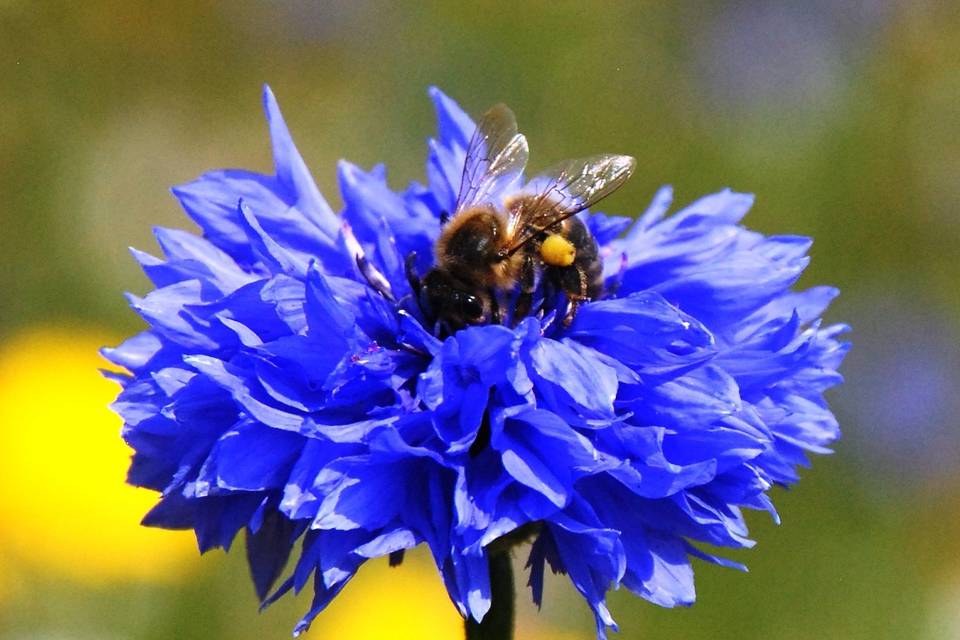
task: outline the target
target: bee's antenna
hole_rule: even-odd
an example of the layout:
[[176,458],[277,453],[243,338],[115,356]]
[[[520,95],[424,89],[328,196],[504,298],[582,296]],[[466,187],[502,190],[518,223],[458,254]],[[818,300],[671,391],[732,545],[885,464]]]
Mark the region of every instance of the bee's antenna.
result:
[[422,285],[420,278],[416,271],[416,261],[417,255],[415,251],[411,251],[407,256],[405,260],[405,274],[409,285],[414,295],[419,297],[419,295]]
[[629,263],[627,253],[623,252],[620,257],[620,264],[617,273],[610,277],[608,282],[605,287],[605,296],[610,297],[614,296],[619,289],[622,283]]
[[385,298],[391,302],[396,302],[396,298],[393,294],[391,285],[383,274],[361,254],[356,254],[356,263],[359,270],[370,286]]

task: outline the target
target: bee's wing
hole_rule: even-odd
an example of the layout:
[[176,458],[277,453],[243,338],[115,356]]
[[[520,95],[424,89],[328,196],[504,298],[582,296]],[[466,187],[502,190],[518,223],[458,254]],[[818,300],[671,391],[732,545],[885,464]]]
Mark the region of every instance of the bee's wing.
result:
[[480,120],[468,148],[456,207],[457,211],[479,204],[499,204],[498,196],[521,176],[529,156],[526,138],[517,132],[516,120],[512,111],[503,104],[498,104],[487,111]]
[[530,181],[511,208],[506,235],[510,238],[508,253],[512,254],[547,228],[593,205],[620,187],[633,173],[637,161],[631,156],[605,154],[563,162]]

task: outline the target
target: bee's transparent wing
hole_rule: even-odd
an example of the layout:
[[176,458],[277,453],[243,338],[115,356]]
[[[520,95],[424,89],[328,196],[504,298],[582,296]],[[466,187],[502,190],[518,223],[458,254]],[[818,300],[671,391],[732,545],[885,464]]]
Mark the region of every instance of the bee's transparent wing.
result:
[[499,208],[503,192],[522,175],[528,156],[528,146],[525,137],[517,132],[516,120],[512,111],[503,104],[498,104],[487,111],[480,120],[468,148],[456,208],[457,212],[478,204],[492,204]]
[[512,238],[508,249],[509,255],[514,253],[544,230],[591,206],[616,190],[632,175],[636,164],[635,158],[622,155],[605,154],[563,162],[530,181],[511,207],[506,236]]

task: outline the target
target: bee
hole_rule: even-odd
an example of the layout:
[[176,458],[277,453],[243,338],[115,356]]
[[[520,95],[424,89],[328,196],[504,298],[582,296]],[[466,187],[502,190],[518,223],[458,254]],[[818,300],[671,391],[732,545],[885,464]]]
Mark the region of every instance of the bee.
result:
[[[555,294],[563,292],[568,302],[564,323],[569,326],[580,304],[602,293],[602,268],[597,243],[583,222],[574,216],[619,188],[632,175],[636,162],[633,157],[607,154],[566,161],[530,180],[523,188],[514,189],[526,166],[529,151],[525,137],[517,132],[515,115],[502,103],[489,109],[480,120],[468,147],[455,209],[442,228],[435,246],[435,265],[421,281],[407,270],[420,302],[449,330],[485,323],[517,322],[530,313],[538,283]],[[501,297],[515,301],[508,319],[502,311]]]

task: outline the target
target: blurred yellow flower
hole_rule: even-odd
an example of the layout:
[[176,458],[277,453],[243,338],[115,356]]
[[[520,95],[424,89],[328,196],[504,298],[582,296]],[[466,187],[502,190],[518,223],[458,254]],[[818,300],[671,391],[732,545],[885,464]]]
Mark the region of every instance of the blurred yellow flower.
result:
[[121,422],[108,408],[120,388],[115,383],[103,378],[97,369],[108,365],[96,352],[101,345],[113,343],[112,337],[95,331],[51,328],[24,333],[0,344],[0,526],[0,541],[10,556],[30,566],[88,582],[128,578],[143,579],[177,578],[183,559],[197,555],[190,534],[148,529],[138,523],[156,500],[156,493],[128,486],[123,482],[131,451],[119,437]]
[[[352,640],[422,640],[462,640],[464,632],[462,620],[448,596],[426,549],[419,547],[407,554],[402,566],[391,568],[384,558],[367,562],[353,581],[314,622],[308,637],[322,638],[348,638]],[[591,632],[579,634],[551,626],[534,608],[522,601],[526,594],[518,582],[518,607],[515,637],[530,640],[575,640],[595,637]]]
[[446,593],[439,575],[430,563],[422,548],[408,554],[402,566],[391,568],[384,559],[368,562],[354,580],[316,620],[309,636],[319,638],[348,638],[352,640],[379,640],[383,638],[394,640],[459,640],[463,638],[463,622]]
[[3,608],[8,602],[17,598],[20,594],[20,589],[22,578],[18,573],[10,560],[9,555],[0,553],[0,615],[2,615]]

